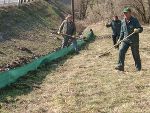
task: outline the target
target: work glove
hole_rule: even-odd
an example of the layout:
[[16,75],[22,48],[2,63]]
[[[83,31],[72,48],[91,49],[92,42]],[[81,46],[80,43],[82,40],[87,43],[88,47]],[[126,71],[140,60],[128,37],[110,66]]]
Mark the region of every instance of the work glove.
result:
[[139,33],[140,31],[140,29],[139,28],[135,28],[134,31],[134,33]]
[[118,38],[117,45],[119,45],[121,40],[119,39]]
[[74,35],[70,36],[74,39],[77,37]]
[[110,26],[107,22],[105,25],[107,28],[110,27]]
[[114,47],[117,48],[119,48],[120,40],[119,38],[118,40]]
[[60,34],[60,31],[58,31],[57,34]]

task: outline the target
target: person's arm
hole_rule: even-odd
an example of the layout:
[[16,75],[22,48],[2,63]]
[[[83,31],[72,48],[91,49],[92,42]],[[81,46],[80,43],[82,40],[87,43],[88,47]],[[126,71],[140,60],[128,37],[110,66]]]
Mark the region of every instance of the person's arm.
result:
[[61,24],[57,33],[60,34],[64,26],[65,21],[64,20]]
[[106,27],[111,27],[112,26],[112,22],[108,23],[107,22]]
[[135,18],[135,27],[134,32],[137,33],[141,33],[143,30],[143,26],[142,28],[138,20]]
[[122,40],[124,36],[123,26],[121,22],[121,26],[120,35],[118,41]]
[[121,26],[120,35],[118,40],[114,47],[117,48],[118,48],[120,43],[121,43],[121,40],[123,40],[124,35],[122,23],[121,21]]

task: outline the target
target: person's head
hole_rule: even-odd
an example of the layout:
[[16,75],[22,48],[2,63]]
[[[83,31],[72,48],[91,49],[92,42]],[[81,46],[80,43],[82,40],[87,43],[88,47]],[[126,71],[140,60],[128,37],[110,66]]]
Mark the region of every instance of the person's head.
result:
[[128,7],[127,7],[123,9],[124,19],[125,17],[128,21],[130,19],[131,15],[131,9]]
[[114,16],[113,19],[113,20],[117,21],[115,20],[118,20],[118,16]]
[[70,14],[69,13],[65,19],[69,21],[73,21],[73,16]]

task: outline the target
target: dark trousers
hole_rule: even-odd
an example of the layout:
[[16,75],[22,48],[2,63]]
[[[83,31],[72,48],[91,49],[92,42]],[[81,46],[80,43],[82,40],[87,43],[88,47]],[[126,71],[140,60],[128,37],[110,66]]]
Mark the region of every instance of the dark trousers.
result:
[[62,47],[60,48],[63,48],[68,47],[72,42],[74,50],[77,52],[78,52],[78,48],[76,39],[71,38],[66,36],[64,36],[63,39],[62,43]]
[[64,35],[62,42],[62,44],[61,48],[64,48],[69,46],[69,37],[65,36]]
[[119,49],[119,53],[118,66],[122,66],[124,69],[124,65],[125,55],[129,47],[131,47],[132,54],[135,62],[135,66],[137,71],[140,71],[141,69],[141,61],[139,53],[139,45],[137,44],[130,44],[123,42],[122,42]]
[[114,46],[117,42],[119,38],[119,35],[115,34],[117,35],[112,35],[113,44]]

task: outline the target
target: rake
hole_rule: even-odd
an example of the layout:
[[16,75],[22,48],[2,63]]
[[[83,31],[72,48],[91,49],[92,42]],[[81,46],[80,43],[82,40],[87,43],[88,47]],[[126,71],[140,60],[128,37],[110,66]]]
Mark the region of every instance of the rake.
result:
[[120,43],[124,41],[131,36],[137,32],[133,32],[130,34],[122,40],[121,40],[113,46],[100,55],[98,56],[100,57],[109,55],[110,51],[111,50],[115,47],[119,45]]

